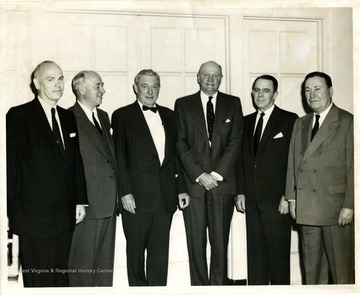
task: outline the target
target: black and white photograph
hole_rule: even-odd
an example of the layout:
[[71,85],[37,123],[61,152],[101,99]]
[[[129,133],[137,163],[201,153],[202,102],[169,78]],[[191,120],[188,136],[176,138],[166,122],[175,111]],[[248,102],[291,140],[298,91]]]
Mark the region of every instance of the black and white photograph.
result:
[[136,294],[140,295],[257,294],[343,294],[360,293],[358,220],[356,216],[359,161],[357,143],[360,130],[359,80],[360,4],[358,0],[290,0],[286,1],[260,0],[2,0],[0,4],[0,156],[0,293],[8,295],[27,294]]

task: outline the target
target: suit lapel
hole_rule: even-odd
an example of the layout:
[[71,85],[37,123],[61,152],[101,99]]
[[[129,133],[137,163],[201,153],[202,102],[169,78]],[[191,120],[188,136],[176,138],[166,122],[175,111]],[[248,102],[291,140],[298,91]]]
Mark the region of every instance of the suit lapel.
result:
[[90,121],[86,115],[84,111],[78,103],[77,101],[73,108],[76,118],[79,129],[83,130],[83,131],[99,150],[107,157],[106,149],[105,149],[101,135],[99,133],[94,125]]
[[170,147],[169,145],[173,140],[173,134],[171,126],[171,122],[168,121],[166,116],[161,107],[162,106],[158,106],[158,111],[160,116],[163,123],[165,135],[165,152],[163,161],[164,162],[160,165],[165,166],[167,162],[171,160],[171,156],[169,155],[170,151]]
[[[62,159],[63,157],[59,147],[55,139],[52,129],[46,116],[45,112],[43,108],[38,100],[40,98],[36,98],[33,100],[34,118],[38,118],[37,119],[39,123],[40,129],[43,129],[46,135],[58,151]],[[59,107],[58,109],[58,113],[60,120],[60,128],[62,129],[62,133],[65,146],[65,154],[66,152],[66,144],[65,140],[66,136],[66,125],[65,121],[66,121],[63,117],[62,111]]]
[[275,105],[274,108],[270,116],[266,125],[260,142],[259,149],[258,153],[261,153],[261,149],[264,144],[270,139],[278,123],[280,118],[279,114],[279,110]]
[[247,130],[247,135],[246,133],[248,144],[249,154],[253,156],[251,157],[254,157],[254,132],[256,120],[257,112],[254,113],[249,116],[249,127]]
[[[337,106],[333,105],[322,124],[321,125],[316,135],[313,140],[309,143],[308,147],[305,152],[304,157],[304,161],[317,150],[322,143],[326,140],[335,129],[339,126],[340,122],[338,119],[338,111]],[[308,128],[307,138],[308,142],[310,140],[309,135],[310,133],[311,135],[311,130],[312,128]],[[312,114],[309,121],[312,122],[313,118]],[[308,124],[311,126],[312,127],[312,124]]]
[[[209,145],[209,140],[208,136],[206,120],[204,110],[202,104],[200,95],[200,91],[195,94],[195,95],[188,99],[192,102],[190,103],[194,106],[191,109],[191,117],[193,118],[194,122],[194,128],[198,128],[202,137],[205,142]],[[215,119],[216,121],[216,117],[215,115]]]
[[137,101],[134,101],[136,102],[131,105],[130,106],[129,110],[129,114],[131,117],[131,121],[130,121],[133,125],[136,131],[139,132],[141,137],[149,147],[151,147],[152,151],[157,155],[158,154],[156,148],[155,144],[151,135],[151,133],[147,123],[140,107]]

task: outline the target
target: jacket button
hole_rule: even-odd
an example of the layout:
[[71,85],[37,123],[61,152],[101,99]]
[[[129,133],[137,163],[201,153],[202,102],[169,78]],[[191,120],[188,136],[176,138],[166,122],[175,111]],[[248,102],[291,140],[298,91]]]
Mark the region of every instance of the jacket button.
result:
[[311,190],[315,193],[316,191],[316,189]]
[[314,168],[313,173],[317,173],[317,170],[315,169]]

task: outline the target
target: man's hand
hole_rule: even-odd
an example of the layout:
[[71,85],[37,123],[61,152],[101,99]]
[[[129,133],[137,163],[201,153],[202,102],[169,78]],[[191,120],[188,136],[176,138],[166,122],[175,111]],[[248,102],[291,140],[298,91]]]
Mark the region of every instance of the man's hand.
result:
[[76,216],[75,214],[76,220],[76,224],[79,224],[84,218],[86,214],[86,212],[85,205],[76,205]]
[[136,204],[135,205],[135,200],[132,194],[130,194],[123,196],[121,199],[122,205],[125,210],[133,214],[135,214]]
[[207,173],[203,173],[199,178],[199,184],[203,186],[206,190],[210,190],[216,188],[218,186],[217,181],[211,174]]
[[338,224],[340,226],[345,226],[351,223],[353,219],[354,214],[354,210],[347,208],[342,208],[339,215]]
[[288,214],[289,212],[289,206],[288,201],[285,200],[285,196],[282,196],[280,200],[278,212],[279,210],[280,214]]
[[291,216],[295,221],[296,219],[296,201],[294,200],[290,200],[292,201],[288,201],[289,207],[289,211]]
[[183,209],[187,207],[190,203],[190,196],[186,193],[180,193],[182,194],[178,194],[179,205],[180,209]]
[[240,213],[245,213],[246,209],[245,202],[245,195],[241,194],[235,196],[235,205],[237,209],[237,211],[242,212]]

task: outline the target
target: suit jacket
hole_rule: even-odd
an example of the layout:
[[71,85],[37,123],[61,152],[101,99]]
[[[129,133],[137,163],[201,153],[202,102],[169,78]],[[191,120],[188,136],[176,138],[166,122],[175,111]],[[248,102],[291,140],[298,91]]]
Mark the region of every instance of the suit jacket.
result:
[[192,198],[201,197],[205,195],[205,189],[200,186],[195,180],[204,172],[210,173],[212,171],[219,173],[224,179],[214,191],[222,195],[234,195],[237,193],[236,182],[236,173],[235,164],[240,153],[243,128],[243,119],[242,110],[239,98],[237,97],[218,92],[215,111],[215,119],[213,131],[213,139],[210,147],[204,112],[199,91],[197,93],[177,99],[175,103],[175,111],[177,118],[177,127],[178,133],[177,148],[181,164],[185,171],[188,192]]
[[260,211],[278,213],[280,199],[285,193],[287,163],[289,146],[294,123],[298,117],[296,114],[285,111],[275,105],[263,133],[255,158],[254,153],[253,136],[256,120],[257,112],[250,114],[244,118],[244,131],[242,153],[242,157],[239,158],[240,163],[238,180],[240,184],[240,193],[245,194],[246,198],[246,205],[247,209],[255,209],[256,205]]
[[110,131],[110,121],[107,113],[100,109],[97,109],[98,117],[102,128],[103,136],[101,136],[97,129],[88,118],[77,101],[70,109],[75,115],[79,136],[80,150],[84,164],[85,175],[87,183],[87,194],[89,205],[86,209],[88,219],[108,218],[114,214],[117,203],[117,184],[118,178],[115,157],[115,153],[113,141]]
[[10,109],[6,116],[7,132],[7,189],[8,215],[12,231],[16,234],[43,237],[55,237],[65,230],[73,230],[75,223],[75,204],[87,204],[86,187],[82,160],[79,149],[78,134],[74,115],[61,107],[57,107],[65,147],[66,159],[63,158],[43,109],[36,97],[33,101]]
[[119,193],[120,197],[132,193],[135,199],[136,207],[136,212],[153,212],[157,209],[159,202],[164,204],[165,208],[168,212],[175,212],[178,203],[177,192],[184,192],[178,177],[176,158],[176,126],[174,114],[170,109],[157,105],[159,114],[163,124],[166,138],[165,147],[165,156],[162,164],[160,163],[158,154],[148,126],[139,104],[136,100],[134,103],[118,109],[113,113],[112,120],[112,124],[119,175]]
[[354,162],[353,115],[333,105],[313,140],[310,141],[312,126],[313,114],[311,113],[297,120],[295,124],[290,145],[286,189],[286,199],[296,199],[297,216],[296,221],[301,224],[312,225],[333,225],[337,224],[340,211],[343,208],[354,209]]

